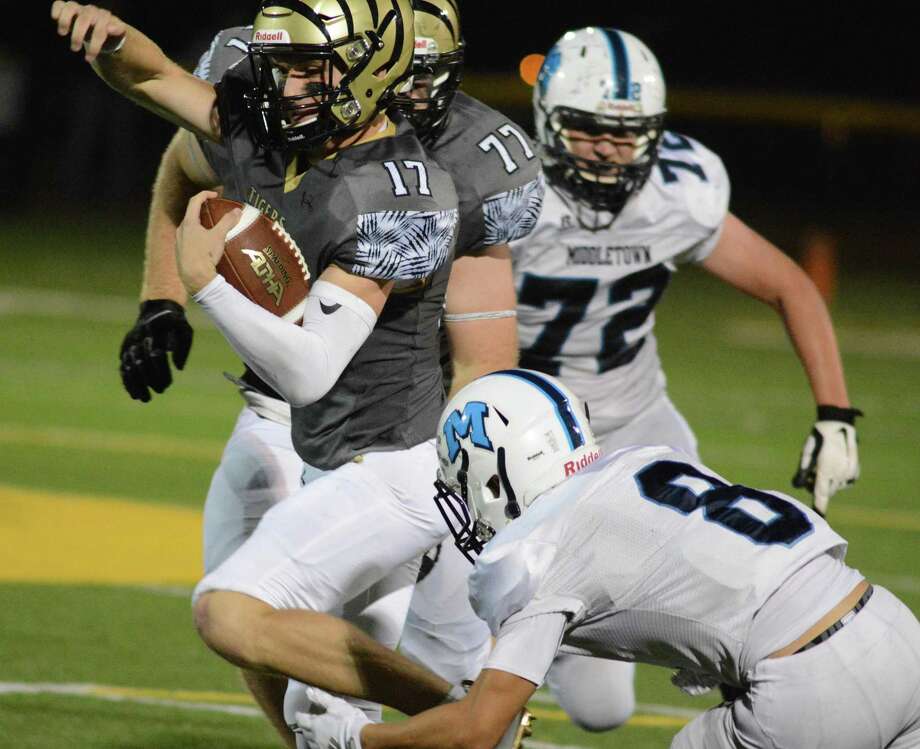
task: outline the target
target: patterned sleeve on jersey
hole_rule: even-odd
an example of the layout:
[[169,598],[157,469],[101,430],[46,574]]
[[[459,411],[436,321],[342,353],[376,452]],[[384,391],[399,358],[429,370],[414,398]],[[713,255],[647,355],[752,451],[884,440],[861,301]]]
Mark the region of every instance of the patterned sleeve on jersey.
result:
[[462,92],[457,93],[446,131],[434,149],[435,157],[454,179],[460,201],[460,226],[458,236],[458,255],[472,254],[490,246],[499,245],[528,236],[533,230],[541,212],[545,185],[536,147],[521,127],[511,122],[502,114]]
[[[332,263],[353,275],[387,281],[414,282],[423,280],[450,263],[455,245],[458,216],[456,191],[448,174],[435,163],[426,160],[419,145],[417,153],[409,150],[416,141],[413,134],[411,142],[399,137],[380,147],[390,157],[381,161],[370,159],[351,171],[328,198],[333,220],[338,224],[327,244],[319,263],[320,271]],[[403,159],[410,154],[416,158]]]
[[453,246],[458,216],[456,208],[438,211],[383,211],[358,215],[354,248],[350,259],[346,260],[340,255],[335,262],[355,275],[383,280],[409,281],[426,279],[449,260]]
[[194,71],[195,76],[213,83],[220,81],[226,71],[231,67],[247,56],[249,43],[253,27],[235,27],[222,30],[215,36],[207,50],[202,54]]
[[720,157],[697,141],[686,136],[667,131],[662,140],[659,161],[655,169],[665,190],[680,190],[682,203],[687,221],[694,228],[687,231],[700,235],[701,239],[680,255],[673,258],[676,263],[702,262],[714,249],[720,237],[723,224],[728,212],[730,193],[730,180]]
[[524,238],[532,232],[539,218],[542,208],[545,191],[545,182],[541,172],[535,179],[521,186],[486,199],[483,205],[483,213],[485,228],[483,246],[491,246],[505,244]]

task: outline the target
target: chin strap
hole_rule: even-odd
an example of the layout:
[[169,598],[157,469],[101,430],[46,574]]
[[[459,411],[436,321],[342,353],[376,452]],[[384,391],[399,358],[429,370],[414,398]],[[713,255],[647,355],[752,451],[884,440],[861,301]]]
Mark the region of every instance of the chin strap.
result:
[[504,447],[498,447],[497,456],[499,477],[505,490],[507,498],[505,509],[505,514],[510,520],[521,516],[522,511],[517,499],[506,470],[505,451]]

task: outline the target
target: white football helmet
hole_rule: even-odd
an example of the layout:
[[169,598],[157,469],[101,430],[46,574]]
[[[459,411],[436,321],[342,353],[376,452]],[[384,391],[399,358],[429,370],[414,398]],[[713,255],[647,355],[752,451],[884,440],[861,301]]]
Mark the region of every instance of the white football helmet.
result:
[[[644,185],[657,159],[665,112],[665,84],[657,59],[644,43],[631,34],[613,28],[589,27],[565,33],[547,54],[538,76],[533,95],[536,135],[543,147],[544,163],[549,180],[592,209],[617,214],[629,198]],[[608,133],[616,138],[629,138],[633,145],[633,160],[625,165],[573,156],[567,134],[571,131],[583,131],[592,136]]]
[[576,396],[557,379],[531,370],[515,369],[495,372],[479,378],[462,389],[446,405],[439,423],[437,438],[439,465],[435,500],[454,537],[457,546],[471,562],[495,533],[523,512],[538,496],[597,460],[600,454],[584,408]]

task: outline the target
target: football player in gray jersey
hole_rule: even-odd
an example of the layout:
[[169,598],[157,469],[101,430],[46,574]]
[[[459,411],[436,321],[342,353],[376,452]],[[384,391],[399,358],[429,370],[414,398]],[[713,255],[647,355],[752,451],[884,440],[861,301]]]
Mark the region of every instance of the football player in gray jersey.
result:
[[[440,164],[454,177],[460,201],[460,240],[448,287],[446,330],[450,332],[449,365],[455,388],[486,372],[515,365],[518,355],[509,241],[526,236],[535,223],[543,193],[540,164],[528,139],[501,114],[460,93],[455,101],[456,114],[446,115],[460,80],[463,50],[457,6],[449,0],[415,3],[415,85],[412,98],[402,97],[399,104]],[[184,129],[178,132],[164,154],[152,193],[140,317],[121,345],[121,374],[127,392],[140,401],[150,400],[150,390],[161,393],[172,381],[165,353],[172,351],[174,364],[183,365],[191,342],[191,330],[182,311],[187,299],[175,267],[174,234],[189,199],[202,188],[221,189],[220,153]],[[265,512],[299,486],[323,474],[302,464],[290,441],[290,408],[273,389],[248,367],[238,382],[245,404],[212,480],[204,506],[204,571],[211,572],[245,541]],[[413,596],[400,648],[453,683],[476,676],[491,646],[489,629],[471,610],[466,592],[467,562],[451,544],[444,544],[430,554],[437,566],[427,565]],[[220,31],[200,60],[194,75],[216,84],[247,54],[253,31],[252,25]],[[286,741],[292,740],[282,710],[286,680],[243,670],[247,685]],[[277,221],[287,217],[252,192],[243,198]],[[390,606],[395,620],[405,607],[405,596],[390,594],[377,607]],[[377,638],[394,644],[400,635],[395,631],[383,637],[378,627]],[[287,699],[288,709],[297,709],[296,695]],[[508,142],[495,148],[490,135]],[[363,705],[370,716],[379,716],[379,710]]]
[[[327,472],[266,512],[252,536],[208,573],[195,592],[196,623],[207,645],[242,668],[290,677],[413,712],[446,699],[452,685],[405,660],[403,670],[420,675],[421,688],[407,691],[374,667],[360,673],[346,667],[349,628],[331,613],[350,615],[391,647],[396,642],[421,554],[445,537],[447,529],[427,490],[436,468],[433,434],[443,396],[436,336],[455,238],[458,200],[449,176],[424,151],[409,124],[391,121],[383,109],[410,76],[414,40],[412,8],[408,0],[295,0],[261,5],[246,60],[225,73],[217,87],[178,68],[149,38],[103,9],[57,0],[51,10],[58,29],[114,89],[195,134],[206,147],[175,154],[183,160],[205,155],[197,166],[217,178],[228,197],[261,204],[278,215],[303,250],[314,281],[300,327],[286,322],[250,303],[214,272],[233,214],[208,231],[200,224],[199,209],[211,192],[198,193],[190,202],[177,236],[176,265],[186,291],[202,305],[247,364],[292,407],[293,444],[303,459]],[[391,596],[404,597],[401,609],[381,605]]]
[[667,666],[697,682],[734,684],[745,696],[703,712],[677,733],[670,745],[676,749],[905,749],[920,745],[920,622],[900,600],[844,563],[848,543],[818,514],[790,497],[730,482],[685,453],[666,446],[637,446],[602,456],[580,401],[561,381],[531,370],[515,369],[488,374],[463,389],[446,405],[438,430],[439,476],[436,499],[450,519],[457,547],[476,562],[470,582],[471,605],[490,625],[497,642],[486,666],[464,699],[396,724],[374,724],[341,700],[311,691],[312,708],[297,715],[299,729],[313,749],[353,746],[357,749],[492,747],[544,679],[558,652]]

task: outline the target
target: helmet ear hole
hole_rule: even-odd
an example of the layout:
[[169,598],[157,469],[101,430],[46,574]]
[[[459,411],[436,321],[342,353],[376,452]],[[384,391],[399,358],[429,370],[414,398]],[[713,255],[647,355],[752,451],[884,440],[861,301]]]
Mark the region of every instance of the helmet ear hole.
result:
[[490,479],[486,482],[486,486],[492,494],[493,498],[497,499],[500,495],[501,486],[500,481],[498,474],[493,474]]

